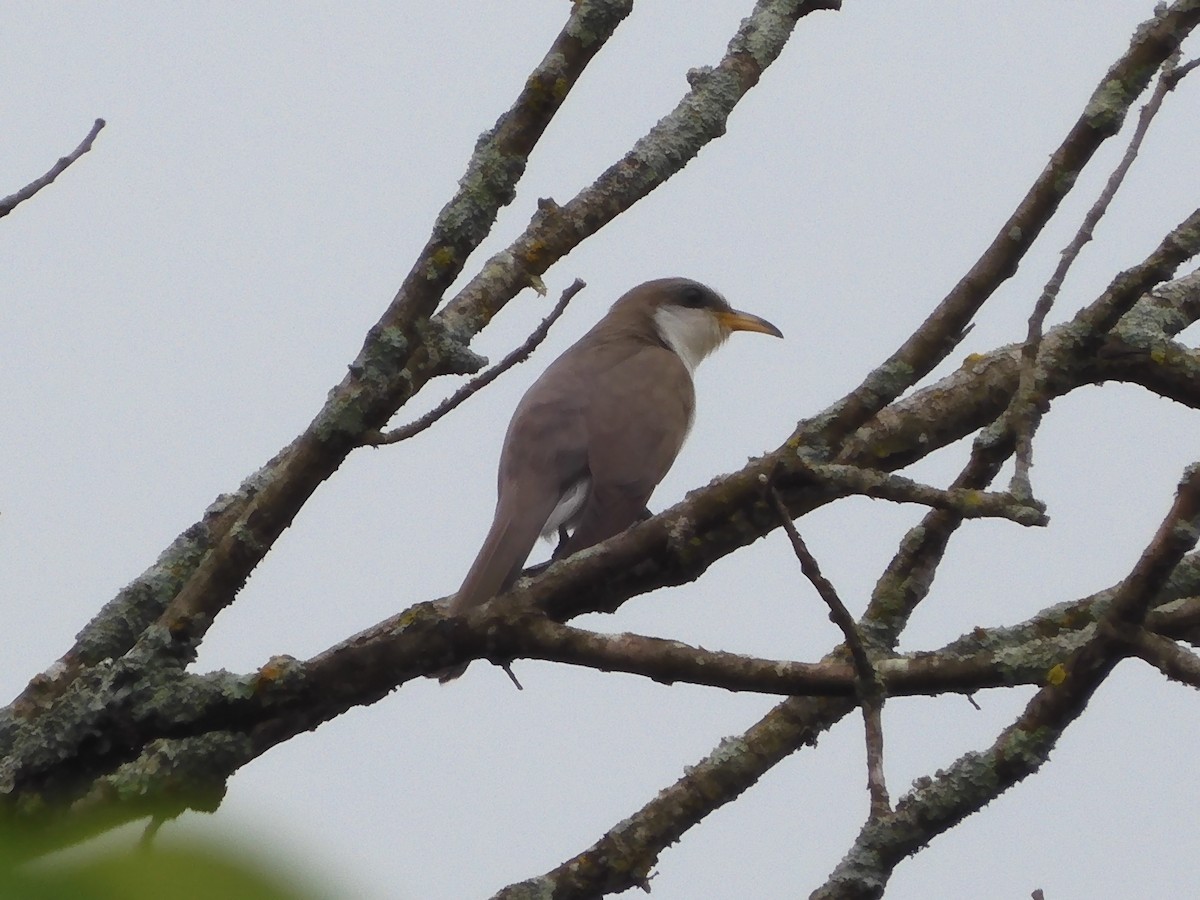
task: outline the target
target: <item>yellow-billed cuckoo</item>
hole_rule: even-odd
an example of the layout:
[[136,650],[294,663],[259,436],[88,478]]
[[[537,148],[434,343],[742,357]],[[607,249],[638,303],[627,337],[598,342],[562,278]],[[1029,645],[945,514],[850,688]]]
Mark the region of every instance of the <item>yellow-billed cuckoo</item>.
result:
[[[516,409],[505,436],[498,470],[498,499],[493,523],[448,612],[456,616],[481,605],[515,583],[539,535],[564,535],[553,555],[556,560],[605,540],[642,519],[650,495],[672,465],[691,427],[694,409],[693,370],[734,331],[751,331],[782,337],[780,330],[762,318],[732,309],[720,293],[684,277],[647,281],[623,295],[594,327],[550,365],[525,394]],[[456,667],[439,674],[443,683],[457,677],[465,667]]]

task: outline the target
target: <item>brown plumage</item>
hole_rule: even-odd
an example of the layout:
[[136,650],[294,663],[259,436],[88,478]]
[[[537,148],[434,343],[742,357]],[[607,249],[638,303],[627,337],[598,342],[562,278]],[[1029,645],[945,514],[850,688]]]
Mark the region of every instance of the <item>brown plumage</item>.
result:
[[[693,368],[734,330],[749,330],[781,336],[773,324],[733,309],[717,292],[689,279],[673,278],[646,282],[623,295],[591,330],[553,362],[528,390],[514,412],[504,440],[498,472],[498,499],[493,523],[474,562],[449,607],[450,614],[462,614],[482,604],[515,583],[540,533],[549,536],[564,527],[570,533],[554,553],[558,559],[618,534],[641,517],[652,492],[670,469],[690,428],[694,410]],[[459,668],[442,673],[443,683],[462,673]]]

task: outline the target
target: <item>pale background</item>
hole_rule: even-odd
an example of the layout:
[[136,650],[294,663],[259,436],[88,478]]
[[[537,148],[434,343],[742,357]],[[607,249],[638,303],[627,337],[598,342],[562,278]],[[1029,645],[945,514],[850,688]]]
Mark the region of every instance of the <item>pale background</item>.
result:
[[[482,131],[509,105],[567,16],[566,1],[383,4],[5,4],[0,195],[19,188],[76,145],[98,115],[109,120],[93,151],[0,225],[3,441],[0,445],[0,577],[4,641],[0,687],[10,697],[68,647],[75,632],[212,500],[266,460],[307,423],[402,279]],[[662,274],[695,276],[781,327],[787,341],[739,335],[699,372],[699,416],[689,444],[652,503],[655,510],[783,440],[795,421],[842,395],[899,343],[977,257],[1058,144],[1152,2],[860,3],[804,19],[783,55],[731,116],[728,132],[668,183],[545,275],[553,297],[577,275],[589,285],[536,356],[426,435],[396,447],[359,453],[314,497],[204,643],[198,669],[252,670],[276,652],[305,657],[411,604],[454,590],[490,521],[496,449],[515,400],[539,371],[630,285]],[[311,872],[331,897],[442,899],[484,896],[580,851],[776,701],[522,661],[523,694],[483,664],[451,687],[417,683],[274,750],[235,776],[222,811],[164,829],[164,834],[234,832]],[[897,869],[888,897],[1075,898],[1187,895],[1196,885],[1196,697],[1132,661],[1110,678],[1044,769]],[[1083,390],[1056,404],[1041,433],[1033,484],[1053,515],[1049,530],[1025,531],[1009,523],[972,523],[952,542],[949,562],[905,637],[905,649],[936,647],[973,626],[1006,623],[1114,583],[1126,573],[1168,507],[1181,467],[1200,456],[1196,414],[1128,387]],[[654,898],[800,897],[822,882],[855,837],[867,807],[860,718],[851,716],[810,751],[797,754],[662,855]],[[643,0],[589,69],[533,155],[519,195],[472,263],[508,243],[543,196],[566,200],[618,157],[682,96],[687,68],[717,62],[751,0],[683,4]],[[717,564],[699,583],[638,598],[586,627],[647,632],[756,655],[814,660],[838,639],[779,533]],[[1197,205],[1198,83],[1196,75],[1171,97],[1120,197],[1068,282],[1052,320],[1065,318]],[[1029,691],[983,692],[978,713],[963,699],[894,701],[886,708],[887,770],[893,795],[968,749],[985,747],[1024,704]],[[816,555],[855,612],[919,509],[847,501],[798,522]],[[1122,147],[1110,141],[1018,274],[989,302],[956,358],[1020,338],[1037,292]],[[526,291],[474,345],[495,360],[525,335],[551,304]],[[918,475],[944,484],[964,459],[961,446],[919,466]],[[407,421],[455,385],[436,381],[397,421]]]

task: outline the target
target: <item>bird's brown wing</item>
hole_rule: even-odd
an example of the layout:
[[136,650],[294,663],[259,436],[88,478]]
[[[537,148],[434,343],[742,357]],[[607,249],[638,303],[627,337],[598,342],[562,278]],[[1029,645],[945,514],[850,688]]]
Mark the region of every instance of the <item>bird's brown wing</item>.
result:
[[573,372],[572,360],[576,351],[573,347],[551,365],[527,392],[514,413],[504,440],[498,472],[498,497],[494,519],[485,540],[449,609],[456,615],[483,604],[515,582],[546,523],[565,492],[587,474],[587,437],[584,412],[587,390]]
[[690,427],[694,406],[694,393],[690,374],[674,352],[660,345],[647,343],[602,371],[607,382],[596,385],[586,416],[588,432],[588,469],[592,485],[573,534],[556,550],[556,557],[563,557],[609,538],[641,519],[651,493],[672,466]]

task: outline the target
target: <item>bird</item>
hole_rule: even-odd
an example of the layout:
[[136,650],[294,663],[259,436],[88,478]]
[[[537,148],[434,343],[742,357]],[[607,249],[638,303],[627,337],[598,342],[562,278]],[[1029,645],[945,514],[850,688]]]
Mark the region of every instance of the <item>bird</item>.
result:
[[[647,281],[624,293],[589,331],[551,363],[525,394],[514,411],[502,445],[497,476],[497,501],[493,520],[477,556],[447,608],[447,615],[462,616],[514,585],[539,537],[561,537],[552,559],[561,559],[613,536],[649,515],[646,502],[673,464],[692,426],[695,404],[693,374],[699,363],[737,330],[783,337],[779,329],[765,319],[732,308],[720,293],[695,280],[677,277]],[[436,674],[443,684],[458,677],[466,668],[463,664]]]

